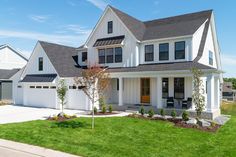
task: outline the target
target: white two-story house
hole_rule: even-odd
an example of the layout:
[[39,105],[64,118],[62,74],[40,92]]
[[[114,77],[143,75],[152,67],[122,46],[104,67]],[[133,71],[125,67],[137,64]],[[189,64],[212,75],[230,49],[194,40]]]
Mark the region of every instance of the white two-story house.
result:
[[81,76],[81,69],[86,66],[98,64],[107,67],[112,79],[110,88],[106,98],[106,102],[115,106],[120,109],[129,109],[130,106],[138,107],[142,105],[159,109],[163,108],[180,110],[185,109],[193,113],[195,108],[192,102],[192,74],[190,70],[194,67],[202,70],[205,74],[202,78],[205,88],[205,95],[206,101],[204,114],[209,118],[213,118],[220,114],[220,86],[222,81],[220,51],[217,38],[213,11],[211,10],[149,21],[141,21],[109,5],[103,13],[84,45],[77,48],[73,48],[41,41],[37,43],[29,62],[18,81],[22,91],[22,97],[16,97],[21,101],[15,102],[25,105],[59,108],[55,87],[56,88],[59,79],[66,79],[69,86],[67,108],[90,110],[91,106],[88,100],[79,87],[75,86],[72,78]]

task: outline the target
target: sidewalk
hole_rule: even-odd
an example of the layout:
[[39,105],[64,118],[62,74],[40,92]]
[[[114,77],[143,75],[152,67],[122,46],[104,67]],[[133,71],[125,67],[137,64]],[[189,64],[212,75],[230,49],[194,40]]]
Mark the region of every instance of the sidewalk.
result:
[[11,141],[0,139],[0,157],[77,157],[79,156],[72,155],[65,153],[48,149],[36,146],[29,145]]

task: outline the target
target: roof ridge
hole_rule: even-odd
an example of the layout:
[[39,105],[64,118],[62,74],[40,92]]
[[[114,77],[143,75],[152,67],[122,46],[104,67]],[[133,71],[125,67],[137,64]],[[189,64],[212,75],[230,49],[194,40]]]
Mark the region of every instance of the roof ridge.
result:
[[46,41],[39,40],[38,42],[41,43],[49,44],[54,45],[65,47],[76,49],[78,48],[70,46],[57,43],[54,43]]

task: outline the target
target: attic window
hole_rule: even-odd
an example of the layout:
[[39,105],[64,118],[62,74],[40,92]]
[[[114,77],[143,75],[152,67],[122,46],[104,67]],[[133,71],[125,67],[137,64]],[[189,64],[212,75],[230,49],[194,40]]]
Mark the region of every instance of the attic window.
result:
[[39,57],[38,62],[38,69],[39,71],[43,71],[43,57]]
[[209,64],[212,65],[213,65],[213,52],[209,51]]
[[113,32],[113,21],[109,21],[107,27],[108,25],[107,30],[108,28],[108,34],[114,33]]

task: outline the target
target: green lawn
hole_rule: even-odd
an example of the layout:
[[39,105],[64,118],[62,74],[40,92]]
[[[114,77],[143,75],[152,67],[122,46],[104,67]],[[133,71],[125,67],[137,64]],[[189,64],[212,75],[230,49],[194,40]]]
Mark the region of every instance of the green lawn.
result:
[[200,157],[210,156],[215,157],[219,156],[234,157],[236,156],[236,112],[234,117],[232,116],[231,120],[216,133],[209,133],[191,129],[177,128],[168,122],[143,120],[124,117],[122,118],[95,118],[96,125],[94,130],[90,129],[91,118],[80,118],[70,121],[62,123],[58,123],[46,121],[33,121],[24,123],[0,125],[0,138],[22,142],[54,149],[83,156],[99,156],[103,157],[112,156],[135,156],[152,157],[163,156],[174,157],[178,156],[185,157],[193,156]]

